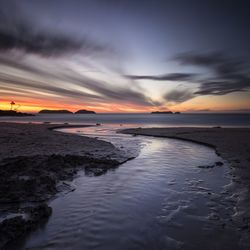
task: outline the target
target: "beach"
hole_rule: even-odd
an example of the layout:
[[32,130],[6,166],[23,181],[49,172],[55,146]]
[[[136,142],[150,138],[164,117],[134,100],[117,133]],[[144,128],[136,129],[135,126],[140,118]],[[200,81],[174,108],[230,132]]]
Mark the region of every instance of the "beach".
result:
[[139,128],[122,130],[121,132],[126,134],[150,136],[171,138],[176,139],[189,141],[205,145],[214,148],[218,154],[230,164],[230,173],[232,177],[232,184],[228,187],[233,193],[234,198],[237,200],[237,204],[235,208],[235,212],[232,218],[237,225],[242,230],[243,240],[250,247],[250,200],[249,196],[250,190],[250,128],[225,128],[215,127],[213,128]]
[[[74,191],[69,182],[77,175],[78,170],[84,170],[87,175],[99,176],[132,158],[120,149],[115,148],[111,143],[92,138],[59,132],[53,129],[58,128],[84,127],[84,125],[29,124],[25,123],[0,123],[0,141],[1,145],[0,152],[0,174],[1,178],[0,191],[0,204],[2,204],[2,212],[12,212],[15,216],[7,217],[0,223],[0,247],[36,229],[42,223],[46,223],[52,212],[51,208],[47,205],[47,201],[63,190]],[[171,138],[185,140],[205,145],[214,148],[218,154],[230,164],[230,172],[232,176],[232,182],[227,188],[233,193],[233,197],[237,202],[232,219],[242,234],[242,241],[245,246],[249,246],[250,204],[248,196],[250,189],[250,171],[249,167],[250,161],[250,129],[244,128],[137,128],[118,131],[128,134]],[[207,166],[212,169],[215,166]]]
[[[46,203],[47,200],[57,194],[59,190],[71,190],[71,186],[66,182],[74,177],[79,169],[84,169],[85,173],[89,175],[99,175],[104,173],[108,170],[116,167],[130,158],[125,153],[116,148],[110,143],[91,138],[58,132],[52,129],[56,128],[75,127],[70,125],[30,124],[12,123],[0,123],[0,203],[2,208],[2,212],[7,214],[5,220],[1,221],[0,228],[0,248],[10,241],[36,228],[39,223],[50,216],[51,210]],[[8,217],[9,212],[17,216]],[[84,128],[84,125],[79,126]]]

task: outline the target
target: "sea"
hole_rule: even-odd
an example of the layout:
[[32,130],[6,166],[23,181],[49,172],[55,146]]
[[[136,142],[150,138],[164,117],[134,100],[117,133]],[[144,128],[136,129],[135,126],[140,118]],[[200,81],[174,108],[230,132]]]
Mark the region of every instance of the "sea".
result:
[[113,113],[102,113],[98,114],[36,114],[35,116],[19,117],[0,117],[0,121],[19,122],[46,123],[57,123],[64,124],[62,123],[77,124],[110,124],[122,126],[136,127],[140,126],[141,127],[212,127],[216,126],[227,127],[250,127],[250,113],[224,113],[194,114],[190,113],[174,114],[156,114],[134,113],[129,114]]

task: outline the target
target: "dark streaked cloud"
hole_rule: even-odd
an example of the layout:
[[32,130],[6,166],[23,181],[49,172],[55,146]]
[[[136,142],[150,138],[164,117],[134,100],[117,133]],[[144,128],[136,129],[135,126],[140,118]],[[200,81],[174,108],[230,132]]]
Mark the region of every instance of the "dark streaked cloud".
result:
[[142,92],[139,92],[133,89],[128,86],[124,87],[120,86],[115,86],[115,85],[111,87],[107,82],[94,79],[81,75],[80,75],[76,72],[70,72],[72,73],[68,73],[62,74],[63,79],[68,82],[72,83],[80,87],[83,87],[95,92],[99,94],[103,100],[112,100],[118,102],[132,103],[137,105],[148,106],[154,106],[155,104],[150,98],[145,96]]
[[223,78],[232,77],[237,77],[241,74],[249,74],[249,63],[246,61],[242,59],[237,58],[233,58],[223,53],[219,52],[212,52],[210,53],[184,53],[177,56],[174,59],[178,61],[180,64],[190,66],[190,65],[194,66],[201,67],[211,70],[211,72],[215,74],[216,77],[225,77]]
[[157,76],[149,75],[125,75],[125,77],[130,79],[137,80],[147,80],[164,81],[184,81],[192,79],[195,75],[196,74],[182,73],[173,73],[171,74],[166,74]]
[[113,50],[105,45],[105,46],[96,42],[85,36],[80,38],[73,37],[68,34],[60,32],[56,30],[51,30],[47,28],[42,28],[28,20],[24,18],[20,12],[14,17],[11,15],[7,14],[3,11],[0,11],[0,53],[7,52],[13,50],[17,50],[21,51],[25,53],[35,54],[41,56],[61,56],[70,53],[74,53],[81,50],[84,54],[105,52],[107,51],[111,52]]
[[201,77],[198,82],[200,85],[199,89],[194,94],[201,95],[224,95],[230,93],[250,90],[250,67],[249,63],[241,59],[237,59],[229,57],[222,53],[199,54],[195,53],[189,53],[187,54],[183,54],[176,57],[177,62],[178,60],[182,65],[202,67],[210,71],[211,75],[210,77]]
[[250,64],[242,59],[237,59],[229,57],[222,53],[205,53],[201,54],[197,53],[187,53],[176,56],[174,59],[184,66],[193,66],[203,68],[209,72],[209,77],[201,74],[185,73],[175,73],[156,76],[132,75],[126,76],[135,80],[141,80],[146,79],[156,81],[182,81],[199,84],[198,89],[191,94],[188,90],[174,90],[168,93],[164,96],[166,100],[179,103],[190,99],[200,95],[225,95],[230,93],[246,91],[250,90]]
[[78,91],[67,88],[60,86],[56,86],[53,84],[47,84],[38,80],[33,80],[25,78],[15,76],[2,73],[0,73],[0,80],[2,83],[1,89],[5,89],[4,83],[5,84],[7,84],[7,90],[10,86],[15,87],[17,87],[28,88],[29,90],[40,91],[40,93],[45,93],[43,94],[50,93],[59,96],[65,96],[75,98],[83,98],[100,99],[99,95],[94,95],[86,93],[82,91]]
[[[250,58],[249,41],[250,41],[248,3],[231,5],[225,1],[220,2],[208,1],[156,1],[147,0],[143,1],[123,0],[62,0],[58,1],[44,0],[40,1],[24,0],[0,0],[0,88],[6,95],[12,92],[19,93],[23,96],[27,93],[27,100],[34,93],[48,100],[64,99],[68,103],[75,101],[89,103],[101,106],[114,103],[126,105],[127,103],[150,107],[156,105],[164,105],[168,102],[179,103],[189,100],[197,96],[210,95],[222,96],[230,93],[249,91],[249,67],[241,60],[231,58],[222,53],[192,53],[178,54],[183,51],[230,51],[230,55]],[[179,54],[174,59],[184,68],[174,65],[161,65],[163,59]],[[228,103],[233,99],[221,97],[222,102]],[[94,69],[97,73],[88,71]],[[166,81],[168,86],[163,86]],[[242,96],[248,95],[242,92]],[[157,81],[162,83],[157,85]]]
[[[43,95],[50,94],[60,97],[74,98],[81,102],[81,99],[88,102],[110,103],[114,102],[119,103],[129,103],[142,106],[149,106],[161,105],[157,102],[154,102],[151,98],[146,96],[141,89],[136,89],[129,86],[113,85],[112,88],[108,82],[103,81],[88,77],[83,75],[71,68],[66,68],[61,65],[57,65],[57,69],[49,69],[49,67],[44,68],[39,68],[34,61],[34,65],[29,61],[25,60],[20,63],[16,61],[13,55],[13,59],[0,56],[0,65],[11,67],[15,71],[16,68],[19,73],[4,72],[0,70],[0,75],[1,89],[8,90],[11,88],[22,89],[27,89],[35,92],[39,92]],[[29,75],[36,75],[40,78],[30,78]],[[56,82],[60,82],[60,84],[55,84]]]

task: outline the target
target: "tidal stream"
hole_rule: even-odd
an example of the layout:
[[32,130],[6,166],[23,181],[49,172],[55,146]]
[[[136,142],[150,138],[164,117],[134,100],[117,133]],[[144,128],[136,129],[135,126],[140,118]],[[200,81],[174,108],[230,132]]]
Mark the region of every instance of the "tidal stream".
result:
[[[82,170],[71,184],[75,187],[75,191],[60,195],[49,203],[54,210],[47,224],[40,228],[29,236],[23,249],[41,249],[108,250],[168,250],[183,249],[187,250],[228,249],[242,249],[238,246],[239,236],[230,218],[234,211],[234,201],[230,198],[230,194],[224,186],[230,185],[230,178],[228,165],[217,155],[213,149],[194,143],[171,139],[116,134],[114,126],[103,126],[99,127],[61,129],[60,131],[96,137],[109,141],[116,146],[137,156],[136,158],[125,163],[101,176],[87,176]],[[205,166],[214,165],[217,161],[224,162],[223,166],[216,166],[212,168],[201,168],[197,166]]]

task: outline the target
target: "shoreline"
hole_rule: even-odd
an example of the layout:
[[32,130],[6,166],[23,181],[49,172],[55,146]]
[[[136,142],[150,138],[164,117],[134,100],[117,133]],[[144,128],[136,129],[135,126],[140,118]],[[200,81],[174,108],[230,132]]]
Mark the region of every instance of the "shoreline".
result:
[[250,128],[212,128],[179,127],[175,128],[139,128],[119,130],[120,133],[129,134],[136,136],[138,135],[177,139],[196,143],[210,147],[214,149],[216,153],[229,163],[230,168],[230,172],[232,183],[226,188],[233,193],[232,197],[236,202],[235,212],[232,219],[235,223],[242,234],[242,244],[250,248],[250,200],[249,196],[250,190]]
[[[0,122],[0,142],[2,146],[0,150],[0,204],[6,206],[1,212],[3,214],[10,211],[17,216],[0,221],[0,249],[6,244],[33,231],[42,223],[47,221],[52,211],[46,202],[64,189],[70,190],[70,186],[65,182],[73,180],[79,170],[83,169],[87,175],[101,175],[125,162],[131,158],[122,151],[114,147],[111,143],[88,137],[63,133],[54,129],[63,128],[96,126],[90,125],[15,123]],[[181,128],[140,128],[120,130],[117,132],[129,134],[171,138],[194,142],[214,148],[221,157],[228,161],[231,166],[232,184],[228,187],[234,194],[232,198],[238,202],[233,219],[242,233],[242,240],[244,244],[250,245],[249,237],[250,233],[250,202],[248,196],[250,189],[250,156],[250,129],[234,128],[197,128],[183,127]]]
[[[207,146],[213,148],[217,154],[223,156],[223,158],[231,163],[237,163],[235,164],[250,162],[250,128],[221,128],[213,127],[215,128],[195,127],[159,127],[155,128],[140,128],[122,129],[117,132],[125,134],[148,136],[176,139],[180,140],[187,141]],[[225,147],[230,142],[235,144],[233,148]],[[244,149],[242,148],[242,144],[244,145]],[[220,141],[225,141],[221,144]],[[250,166],[249,169],[250,172]]]
[[78,170],[84,170],[86,175],[97,176],[105,173],[110,169],[114,169],[131,158],[131,157],[115,147],[111,143],[88,137],[64,133],[54,130],[60,128],[83,127],[87,127],[91,125],[42,124],[13,123],[0,122],[0,211],[1,215],[0,222],[0,249],[19,238],[24,236],[36,229],[40,225],[47,221],[53,210],[46,204],[51,198],[62,191],[67,190],[72,191],[72,187],[66,181],[72,181],[77,174]]

